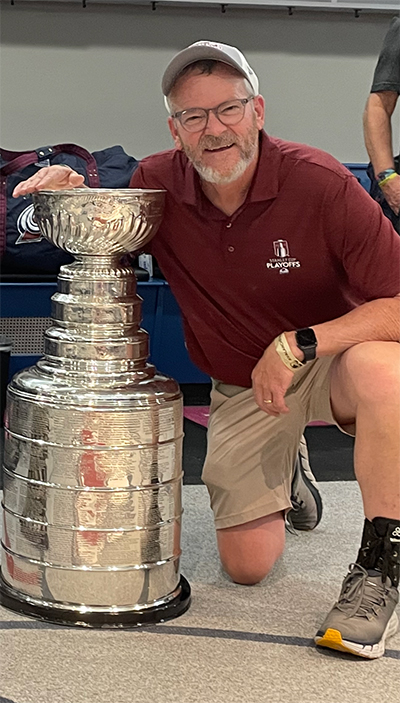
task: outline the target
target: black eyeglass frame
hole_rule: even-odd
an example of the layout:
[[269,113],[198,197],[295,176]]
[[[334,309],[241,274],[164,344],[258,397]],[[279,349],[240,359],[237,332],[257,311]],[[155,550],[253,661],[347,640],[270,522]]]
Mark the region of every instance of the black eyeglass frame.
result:
[[[225,101],[214,108],[190,108],[171,114],[171,117],[178,120],[182,127],[186,131],[193,133],[203,131],[207,126],[209,118],[209,114],[211,111],[224,126],[239,124],[244,116],[244,109],[240,118],[235,122],[226,123],[222,121],[218,113],[222,106],[227,105],[231,103],[240,102],[244,107],[257,96],[253,95],[250,97]],[[206,119],[205,125],[196,130],[187,129],[184,125],[181,120],[183,114],[193,110],[198,110],[205,113]]]

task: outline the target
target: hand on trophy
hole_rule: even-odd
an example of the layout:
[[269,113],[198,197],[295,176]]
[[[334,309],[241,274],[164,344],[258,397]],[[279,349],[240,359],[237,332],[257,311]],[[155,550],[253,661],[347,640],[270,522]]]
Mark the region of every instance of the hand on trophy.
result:
[[61,190],[81,187],[85,187],[84,182],[84,177],[76,172],[68,166],[64,165],[55,165],[47,167],[41,168],[35,175],[17,185],[13,192],[13,197],[17,197],[42,190]]

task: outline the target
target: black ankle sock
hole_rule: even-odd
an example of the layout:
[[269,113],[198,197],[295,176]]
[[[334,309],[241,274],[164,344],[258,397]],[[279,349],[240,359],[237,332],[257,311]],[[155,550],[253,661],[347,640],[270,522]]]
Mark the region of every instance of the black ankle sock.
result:
[[398,587],[399,579],[400,555],[400,520],[390,518],[386,518],[379,516],[370,521],[365,518],[361,547],[356,561],[367,570],[376,570],[382,573],[382,580],[384,583],[388,576],[393,584]]
[[394,531],[398,527],[400,533],[400,521],[393,518],[376,517],[372,519],[372,523],[378,536],[383,538],[387,535],[388,531]]

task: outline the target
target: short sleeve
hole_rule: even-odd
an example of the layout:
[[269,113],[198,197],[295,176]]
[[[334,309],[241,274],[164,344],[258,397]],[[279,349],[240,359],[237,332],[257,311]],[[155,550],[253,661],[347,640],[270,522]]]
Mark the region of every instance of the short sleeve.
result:
[[375,70],[371,89],[371,93],[386,91],[392,91],[400,94],[400,18],[393,18],[388,31],[385,37]]
[[129,185],[130,188],[150,188],[153,186],[148,182],[149,180],[148,178],[146,182],[145,170],[142,164],[139,164],[139,166],[132,175]]

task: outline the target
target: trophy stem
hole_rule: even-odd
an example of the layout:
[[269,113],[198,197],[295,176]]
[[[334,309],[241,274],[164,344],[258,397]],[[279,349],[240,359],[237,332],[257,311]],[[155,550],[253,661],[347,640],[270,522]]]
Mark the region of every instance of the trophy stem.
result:
[[83,374],[81,383],[86,384],[85,372],[94,370],[98,381],[99,376],[111,371],[117,374],[129,371],[148,371],[148,375],[154,375],[154,368],[147,364],[149,354],[149,342],[148,333],[140,327],[142,316],[142,300],[136,293],[136,279],[133,269],[120,263],[120,256],[93,256],[79,255],[73,263],[62,266],[59,274],[57,291],[52,297],[52,309],[51,316],[54,324],[45,332],[45,359],[51,362],[54,373],[59,368],[71,370],[71,359],[75,369],[80,369]]
[[128,275],[133,276],[136,284],[136,279],[133,268],[129,265],[121,262],[125,255],[121,253],[112,255],[97,255],[99,256],[79,254],[74,255],[74,261],[69,264],[61,266],[58,278],[73,277],[75,278],[80,276],[94,278],[101,278],[106,277],[117,278]]
[[123,254],[107,255],[96,255],[74,254],[75,263],[84,263],[85,270],[89,270],[92,268],[96,269],[101,267],[113,269],[118,267]]

